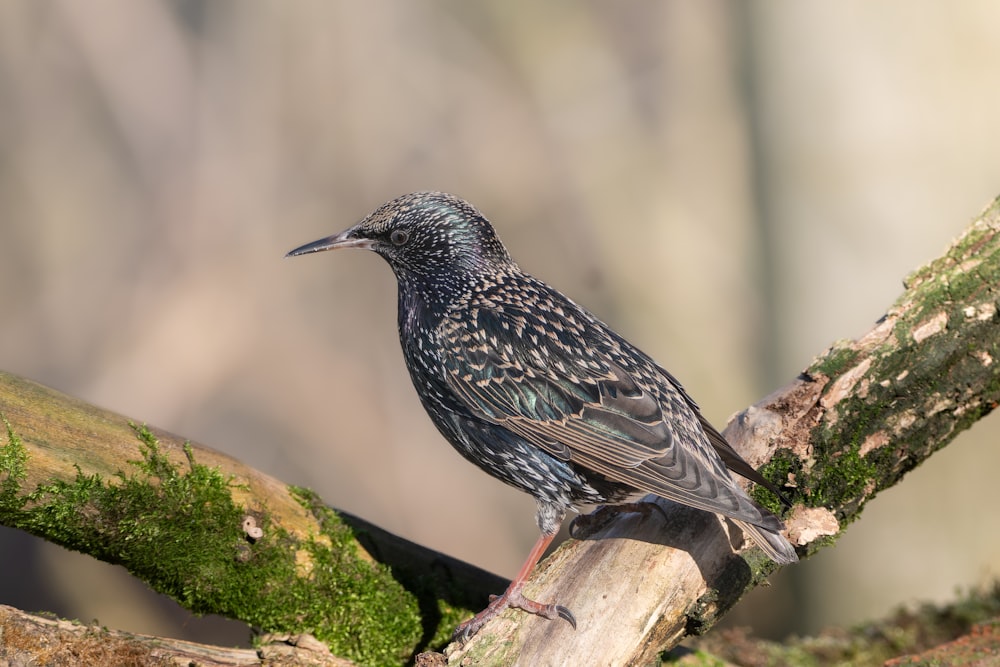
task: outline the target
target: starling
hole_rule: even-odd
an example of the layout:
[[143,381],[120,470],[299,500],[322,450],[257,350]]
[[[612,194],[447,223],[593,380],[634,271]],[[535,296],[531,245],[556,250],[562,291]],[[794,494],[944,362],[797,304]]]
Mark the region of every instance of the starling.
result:
[[292,250],[288,257],[341,248],[371,249],[388,262],[398,281],[398,330],[407,368],[420,400],[436,427],[460,454],[492,476],[533,496],[537,503],[536,521],[541,535],[505,593],[455,631],[456,638],[466,639],[508,606],[553,619],[560,617],[577,627],[568,608],[526,599],[520,589],[558,530],[567,511],[580,505],[621,503],[643,492],[731,518],[775,563],[788,564],[798,560],[792,545],[781,535],[782,521],[754,502],[729,474],[728,469],[778,493],[777,489],[745,462],[701,413],[676,378],[602,322],[556,290],[519,269],[485,217],[464,200],[446,193],[425,192],[406,195],[385,203],[350,229]]

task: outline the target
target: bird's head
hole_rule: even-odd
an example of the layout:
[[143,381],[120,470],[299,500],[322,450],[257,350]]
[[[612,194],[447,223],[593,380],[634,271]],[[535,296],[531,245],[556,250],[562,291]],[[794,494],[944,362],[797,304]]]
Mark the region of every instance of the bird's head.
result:
[[454,195],[437,192],[421,192],[401,196],[382,205],[357,224],[338,234],[304,245],[289,252],[287,257],[343,248],[363,248],[376,252],[388,262],[401,281],[433,282],[472,278],[478,275],[489,275],[514,266],[509,254],[497,237],[489,221],[471,205]]

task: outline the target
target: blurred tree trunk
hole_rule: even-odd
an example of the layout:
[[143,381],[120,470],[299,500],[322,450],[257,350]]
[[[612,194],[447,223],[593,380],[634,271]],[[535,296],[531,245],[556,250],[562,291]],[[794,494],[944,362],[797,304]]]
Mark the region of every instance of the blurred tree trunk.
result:
[[[775,567],[757,551],[744,551],[739,532],[715,516],[661,501],[662,512],[618,514],[600,511],[577,525],[577,539],[567,541],[538,568],[527,591],[533,598],[558,601],[575,611],[579,629],[518,612],[503,614],[464,645],[444,655],[417,652],[442,645],[455,622],[505,585],[500,579],[327,509],[309,492],[287,486],[212,450],[184,443],[169,434],[134,427],[127,420],[13,376],[0,373],[0,412],[7,423],[7,442],[0,450],[0,522],[124,566],[148,583],[198,613],[221,613],[271,632],[312,632],[338,655],[366,664],[447,661],[451,664],[646,664],[687,636],[707,631],[744,593],[765,580]],[[803,558],[830,544],[867,502],[995,407],[1000,397],[1000,315],[1000,198],[941,257],[908,277],[905,292],[871,331],[857,340],[838,342],[789,385],[736,416],[725,433],[737,450],[790,492],[794,506],[785,516],[789,536]],[[757,499],[778,509],[765,491]]]

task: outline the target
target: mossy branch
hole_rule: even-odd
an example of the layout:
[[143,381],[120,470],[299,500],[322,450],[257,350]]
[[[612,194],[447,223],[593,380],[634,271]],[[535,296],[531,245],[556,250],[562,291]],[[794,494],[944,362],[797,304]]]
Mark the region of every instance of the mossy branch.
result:
[[128,420],[15,376],[0,373],[0,524],[24,530],[61,545],[125,567],[156,590],[170,596],[195,613],[216,613],[240,620],[263,633],[312,633],[339,655],[364,664],[401,664],[425,648],[443,645],[459,618],[484,604],[488,592],[506,584],[501,578],[391,535],[355,517],[330,510],[307,490],[288,486],[215,451],[185,442],[171,434],[131,424]]
[[724,665],[728,667],[746,667],[764,665],[849,665],[853,667],[910,667],[940,665],[996,665],[997,648],[1000,643],[1000,583],[990,588],[964,592],[955,601],[941,605],[925,604],[897,609],[885,617],[847,629],[833,628],[814,636],[791,637],[780,643],[753,637],[741,628],[734,628],[692,639],[671,652],[671,663],[677,667]]
[[[120,564],[197,612],[223,613],[270,631],[312,631],[339,654],[371,665],[405,662],[418,648],[434,646],[485,590],[501,591],[503,582],[329,510],[308,493],[288,487],[215,452],[185,443],[166,433],[129,427],[127,420],[13,376],[0,374],[0,411],[8,422],[7,444],[0,448],[0,521]],[[840,342],[817,359],[795,382],[734,417],[725,434],[750,462],[785,487],[795,506],[785,515],[789,536],[804,557],[831,543],[862,510],[865,503],[993,409],[1000,400],[1000,203],[997,199],[943,256],[908,277],[903,295],[870,332],[857,340]],[[769,560],[740,544],[739,532],[710,514],[661,502],[662,513],[610,515],[601,512],[539,567],[527,591],[533,598],[557,600],[575,611],[580,629],[514,611],[498,617],[463,647],[453,647],[446,661],[452,664],[609,664],[650,662],[685,636],[704,632],[744,594],[774,571]],[[781,511],[774,498],[757,489],[758,499]]]

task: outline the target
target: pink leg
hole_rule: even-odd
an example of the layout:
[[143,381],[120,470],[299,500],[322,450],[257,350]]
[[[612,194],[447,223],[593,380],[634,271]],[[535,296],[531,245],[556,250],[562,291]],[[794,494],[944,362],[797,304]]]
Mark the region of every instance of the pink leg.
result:
[[475,634],[490,620],[508,607],[517,608],[550,619],[563,618],[576,629],[576,620],[567,608],[552,604],[543,604],[524,597],[521,592],[523,585],[555,535],[543,533],[536,542],[523,565],[502,596],[492,596],[488,606],[475,616],[457,627],[452,638],[464,642]]

